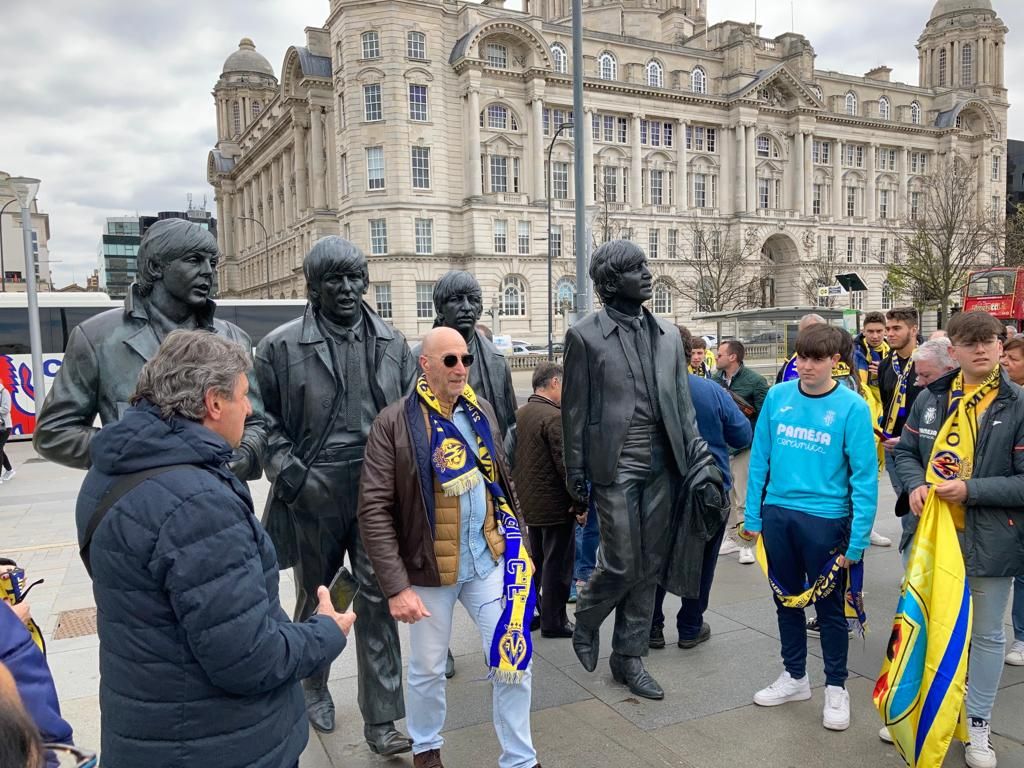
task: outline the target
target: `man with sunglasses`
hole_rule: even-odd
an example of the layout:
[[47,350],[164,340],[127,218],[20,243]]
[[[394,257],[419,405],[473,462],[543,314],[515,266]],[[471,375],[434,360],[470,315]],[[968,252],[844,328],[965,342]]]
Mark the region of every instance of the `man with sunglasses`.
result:
[[[414,768],[443,768],[441,753],[446,712],[445,667],[455,602],[461,602],[479,630],[492,684],[493,722],[500,747],[499,768],[539,768],[530,729],[531,677],[529,625],[536,597],[531,582],[533,567],[526,545],[525,528],[502,445],[501,429],[493,407],[467,384],[476,359],[460,332],[441,326],[426,334],[418,361],[423,372],[411,393],[382,411],[374,423],[367,444],[360,486],[359,523],[364,543],[394,618],[409,624],[407,723],[413,742]],[[476,764],[495,764],[481,757]]]
[[[403,335],[384,322],[362,299],[369,285],[367,259],[355,244],[336,236],[318,240],[303,262],[309,300],[304,316],[279,327],[262,340],[255,353],[255,368],[261,390],[265,390],[269,439],[264,466],[272,485],[264,521],[276,547],[281,568],[294,567],[297,598],[295,621],[304,621],[317,609],[316,586],[330,583],[348,554],[353,573],[360,586],[353,608],[363,619],[356,628],[359,681],[358,699],[367,743],[374,754],[391,755],[409,751],[412,742],[395,728],[395,721],[405,716],[402,688],[400,644],[396,628],[360,540],[355,507],[366,439],[378,413],[411,387],[416,368]],[[313,727],[326,733],[334,730],[334,705],[327,687],[329,667],[304,682],[308,716]]]

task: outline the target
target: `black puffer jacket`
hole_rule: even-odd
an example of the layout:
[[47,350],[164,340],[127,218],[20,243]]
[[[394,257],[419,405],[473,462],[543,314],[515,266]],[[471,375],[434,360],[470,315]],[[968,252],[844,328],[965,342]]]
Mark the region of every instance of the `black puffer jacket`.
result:
[[94,594],[98,610],[103,765],[107,768],[180,768],[186,765],[222,768],[292,768],[308,740],[308,724],[299,680],[322,668],[342,651],[346,639],[332,619],[318,616],[302,624],[292,624],[279,603],[277,562],[273,546],[254,514],[248,490],[226,467],[232,450],[222,438],[197,423],[179,419],[163,420],[152,405],[130,407],[121,420],[106,427],[91,441],[92,465],[79,494],[76,516],[80,539],[102,496],[120,475],[171,464],[191,465],[148,478],[117,501],[96,530],[90,549]]
[[566,489],[562,437],[561,409],[553,402],[535,393],[516,413],[516,441],[513,476],[525,521],[528,526],[550,526],[564,524],[573,520],[572,501]]
[[[1003,373],[996,399],[982,416],[971,479],[967,480],[967,497],[963,545],[967,574],[971,576],[1006,577],[1024,574],[1024,391]],[[958,371],[953,371],[932,383],[916,397],[894,454],[897,471],[902,485],[911,490],[925,484],[925,468],[930,458],[935,440],[948,411],[949,390]]]

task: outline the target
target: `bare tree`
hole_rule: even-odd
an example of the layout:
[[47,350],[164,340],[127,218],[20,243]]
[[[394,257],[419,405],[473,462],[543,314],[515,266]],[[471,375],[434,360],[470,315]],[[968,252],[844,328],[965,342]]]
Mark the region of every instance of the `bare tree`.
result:
[[940,162],[932,174],[923,180],[921,211],[908,229],[893,232],[905,258],[889,267],[888,280],[898,292],[919,297],[927,303],[936,305],[940,308],[939,321],[941,326],[949,316],[950,297],[965,284],[969,272],[979,266],[982,257],[996,247],[999,211],[979,211],[976,174],[971,164],[955,155]]
[[[594,171],[603,175],[598,179],[596,187],[595,204],[599,208],[591,231],[594,248],[611,240],[624,238],[631,239],[632,230],[624,225],[620,216],[614,214],[624,209],[624,200],[619,199],[619,190],[624,188],[618,188],[613,191],[605,186],[604,167],[597,167]],[[623,170],[616,173],[626,172]]]
[[818,252],[812,248],[808,248],[808,257],[803,260],[801,272],[801,286],[807,305],[830,308],[835,305],[837,296],[832,296],[823,297],[819,295],[819,289],[834,285],[836,272],[835,253]]
[[669,258],[677,260],[687,267],[685,277],[676,282],[675,289],[701,312],[717,312],[757,306],[762,266],[756,238],[742,238],[737,227],[729,227],[716,220],[696,219],[676,247],[676,253],[670,253]]
[[1016,267],[1024,266],[1024,204],[1019,203],[1013,206],[1012,214],[1009,210],[1005,224],[1005,238],[1001,262],[1007,266]]

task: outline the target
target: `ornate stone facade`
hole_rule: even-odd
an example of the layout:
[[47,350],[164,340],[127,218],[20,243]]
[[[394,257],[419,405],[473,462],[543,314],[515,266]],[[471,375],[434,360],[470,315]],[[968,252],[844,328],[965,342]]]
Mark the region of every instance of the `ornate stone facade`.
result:
[[[333,0],[324,28],[307,28],[307,45],[286,52],[280,84],[247,38],[229,59],[215,89],[219,141],[208,162],[221,222],[222,291],[231,295],[266,296],[268,251],[272,296],[302,296],[301,257],[320,236],[337,232],[360,243],[370,258],[370,302],[412,338],[428,330],[434,314],[428,298],[433,280],[452,267],[476,273],[493,314],[483,320],[516,338],[543,341],[547,331],[547,184],[550,171],[555,300],[562,304],[573,292],[573,140],[585,141],[585,201],[597,211],[596,237],[629,236],[650,252],[657,283],[655,311],[685,321],[699,308],[675,288],[686,280],[695,227],[710,227],[750,249],[762,275],[761,300],[780,306],[807,303],[805,285],[815,263],[834,261],[825,271],[858,271],[871,289],[855,299],[866,310],[898,300],[884,284],[886,263],[897,257],[894,233],[914,216],[921,179],[948,153],[957,152],[977,166],[979,209],[1003,208],[1007,105],[1002,53],[1007,31],[987,0],[938,0],[918,42],[919,84],[892,83],[886,66],[860,76],[817,70],[811,42],[795,32],[764,39],[755,25],[725,22],[708,27],[703,0],[584,0],[585,115],[581,125],[552,137],[572,112],[570,0],[531,0],[523,12],[506,9],[502,0],[473,4],[449,0]],[[260,228],[241,216],[258,219],[269,232],[266,249]]]

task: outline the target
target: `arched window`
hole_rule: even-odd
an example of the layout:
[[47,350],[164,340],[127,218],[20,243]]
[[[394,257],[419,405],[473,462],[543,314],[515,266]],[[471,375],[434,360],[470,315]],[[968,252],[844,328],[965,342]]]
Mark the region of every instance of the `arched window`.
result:
[[755,150],[756,156],[760,158],[769,158],[780,159],[780,152],[778,146],[774,140],[765,133],[756,137]]
[[823,100],[823,93],[821,89],[818,85],[812,85],[812,89],[819,101]]
[[371,59],[380,58],[381,54],[379,33],[375,31],[369,31],[362,34],[361,38],[362,46],[362,55],[363,59]]
[[504,317],[521,317],[526,316],[526,289],[524,281],[519,277],[510,275],[503,280],[501,290],[502,303],[501,310]]
[[565,47],[556,43],[551,47],[554,67],[554,72],[560,74],[568,74],[568,56]]
[[480,126],[485,127],[491,130],[504,130],[519,131],[518,121],[515,115],[509,108],[502,104],[498,103],[492,103],[486,108],[485,112],[481,112],[480,119]]
[[893,289],[889,281],[884,281],[882,285],[881,294],[881,310],[886,311],[892,309],[895,302],[895,298]]
[[938,62],[938,84],[940,87],[946,85],[947,60],[947,53],[944,47],[939,51]]
[[912,124],[917,125],[921,124],[922,113],[920,104],[916,101],[911,104],[911,120]]
[[847,115],[852,115],[854,116],[858,114],[858,101],[856,96],[852,91],[847,93],[845,100],[845,110]]
[[962,84],[966,86],[973,85],[973,52],[972,45],[968,43],[963,45],[962,52],[962,60],[961,64],[962,78]]
[[889,99],[883,96],[879,101],[879,117],[883,120],[889,120],[891,116],[891,107]]
[[573,309],[575,305],[576,287],[575,279],[567,276],[562,276],[558,281],[555,287],[554,295],[553,299],[554,303],[554,310],[556,314],[568,315]]
[[252,101],[252,116],[254,119],[259,117],[262,111],[262,104],[260,100],[257,99]]
[[650,60],[646,66],[646,81],[648,86],[657,87],[663,87],[664,81],[664,71],[662,66],[657,60]]
[[407,58],[414,60],[426,60],[426,38],[425,33],[417,31],[411,31],[407,33]]
[[664,282],[659,282],[654,286],[653,303],[653,310],[655,314],[664,315],[668,315],[672,313],[672,296],[669,288]]
[[691,91],[701,94],[707,94],[707,78],[706,74],[702,68],[698,67],[691,72]]
[[239,101],[234,101],[232,104],[233,135],[240,135],[242,129],[241,118],[241,111]]
[[615,57],[610,53],[606,52],[601,54],[598,60],[598,71],[600,79],[607,80],[615,80],[617,77],[617,65]]
[[486,47],[486,57],[488,65],[495,68],[504,69],[508,69],[508,50],[507,46],[496,43],[488,43]]
[[964,125],[963,117],[961,113],[961,115],[957,115],[955,122],[955,127],[958,129],[963,129]]

